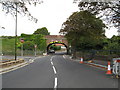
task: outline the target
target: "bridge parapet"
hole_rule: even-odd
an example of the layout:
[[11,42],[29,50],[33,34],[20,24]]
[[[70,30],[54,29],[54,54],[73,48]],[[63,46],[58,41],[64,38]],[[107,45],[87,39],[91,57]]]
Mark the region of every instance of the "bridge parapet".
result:
[[46,40],[47,45],[49,45],[49,43],[55,41],[59,41],[63,43],[68,46],[68,42],[66,38],[62,35],[47,35],[44,37]]

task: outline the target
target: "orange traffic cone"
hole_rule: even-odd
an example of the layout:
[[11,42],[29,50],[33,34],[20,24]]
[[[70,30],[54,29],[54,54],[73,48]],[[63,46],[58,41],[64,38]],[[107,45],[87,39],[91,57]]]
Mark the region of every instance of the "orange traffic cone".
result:
[[83,58],[81,57],[80,63],[83,63]]
[[108,69],[106,73],[107,74],[112,74],[110,65],[110,61],[108,61]]

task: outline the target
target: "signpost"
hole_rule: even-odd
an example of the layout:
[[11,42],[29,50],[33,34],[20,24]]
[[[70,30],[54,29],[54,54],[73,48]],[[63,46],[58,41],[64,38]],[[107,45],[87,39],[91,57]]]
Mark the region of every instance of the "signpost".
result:
[[20,40],[21,44],[22,42],[21,49],[21,55],[23,59],[23,47],[24,39],[22,37]]
[[36,44],[34,45],[35,51],[35,58],[36,56],[36,51],[37,45]]

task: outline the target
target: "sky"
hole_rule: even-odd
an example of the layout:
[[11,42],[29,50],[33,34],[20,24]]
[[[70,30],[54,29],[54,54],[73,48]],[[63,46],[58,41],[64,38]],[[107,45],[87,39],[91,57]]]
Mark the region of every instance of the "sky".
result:
[[[79,11],[78,5],[73,3],[73,0],[43,0],[45,1],[41,4],[36,6],[36,7],[29,5],[28,4],[28,8],[30,12],[34,17],[38,19],[38,22],[37,23],[31,22],[33,21],[28,20],[28,16],[24,17],[22,15],[18,14],[18,30],[17,34],[20,35],[22,33],[28,34],[32,34],[35,30],[39,28],[46,27],[52,36],[53,35],[58,35],[60,30],[63,23],[64,22],[69,18],[70,14],[71,16],[73,12]],[[4,35],[5,36],[15,36],[15,19],[12,15],[8,14],[6,16],[5,12],[4,12],[0,9],[0,32],[0,36]],[[117,29],[115,29],[114,27],[109,30],[106,30],[106,33],[105,33],[108,38],[112,37],[112,35],[117,35]],[[2,29],[1,27],[5,27],[5,29]],[[0,5],[0,8],[1,8],[1,7]]]

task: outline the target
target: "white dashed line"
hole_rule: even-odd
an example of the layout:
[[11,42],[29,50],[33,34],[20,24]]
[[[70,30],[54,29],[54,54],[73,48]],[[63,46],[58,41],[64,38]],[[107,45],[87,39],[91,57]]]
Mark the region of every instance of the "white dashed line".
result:
[[57,76],[55,79],[54,89],[56,90],[57,86]]
[[51,63],[53,67],[53,62],[51,62]]
[[63,55],[64,60],[65,58],[65,56]]
[[57,73],[55,67],[53,66],[54,73],[56,74]]
[[52,58],[50,60],[52,63]]
[[[50,60],[51,62],[51,63],[55,76],[57,73],[56,69],[53,63],[53,57],[55,56],[52,56]],[[54,86],[54,90],[58,89],[57,88],[57,85],[58,81],[57,77],[55,77]]]

